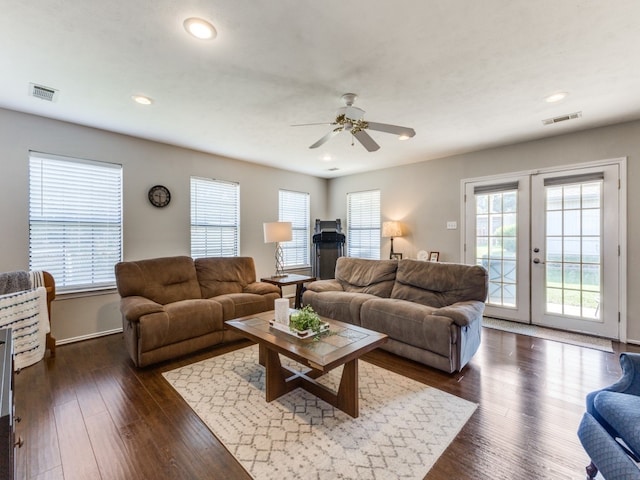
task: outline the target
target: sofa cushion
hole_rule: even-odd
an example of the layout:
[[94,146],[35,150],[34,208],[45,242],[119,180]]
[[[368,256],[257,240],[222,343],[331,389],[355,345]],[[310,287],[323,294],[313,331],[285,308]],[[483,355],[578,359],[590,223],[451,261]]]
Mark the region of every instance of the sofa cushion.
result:
[[121,262],[115,265],[117,288],[121,297],[138,296],[145,297],[161,305],[187,299],[197,299],[201,298],[200,288],[192,258],[185,256],[176,256],[134,261]]
[[387,334],[390,338],[409,345],[421,348],[449,358],[452,354],[452,346],[457,340],[457,331],[451,318],[431,314],[437,309],[427,306],[395,299],[381,299],[377,298],[366,301],[361,307],[361,325],[366,328]]
[[224,294],[235,293],[241,293],[247,285],[256,282],[255,266],[253,258],[249,257],[211,257],[207,258],[199,258],[195,260],[195,268],[203,298],[209,298]]
[[336,264],[336,279],[341,285],[344,291],[351,292],[366,293],[385,298],[390,296],[394,283],[398,262],[394,260],[373,260],[345,257],[338,257]]
[[308,290],[303,294],[304,303],[312,305],[313,308],[319,315],[347,323],[351,323],[356,325],[360,325],[360,313],[362,305],[367,301],[379,297],[369,294],[352,292],[336,291],[323,291],[319,292],[312,290]]
[[612,391],[601,391],[594,397],[594,406],[596,411],[599,415],[633,451],[640,453],[640,396]]
[[251,293],[231,293],[213,297],[210,299],[221,304],[223,308],[223,321],[267,311],[274,309],[274,302],[275,298],[280,298],[280,293],[271,293],[263,295],[259,295]]
[[483,267],[476,265],[453,264],[434,262],[425,262],[407,259],[399,262],[394,286],[390,296],[392,298],[404,300],[434,307],[444,307],[461,301],[476,300],[484,303],[487,293],[487,272]]
[[139,333],[140,351],[144,352],[216,331],[221,331],[223,327],[222,305],[214,301],[202,299],[194,299],[175,302],[165,305],[164,312],[141,316],[139,323],[140,335]]

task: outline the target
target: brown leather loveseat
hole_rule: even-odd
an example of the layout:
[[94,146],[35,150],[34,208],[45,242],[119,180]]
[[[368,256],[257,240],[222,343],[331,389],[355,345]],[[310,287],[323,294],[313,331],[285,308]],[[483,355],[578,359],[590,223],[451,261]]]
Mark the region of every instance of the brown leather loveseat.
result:
[[252,257],[199,258],[194,260],[186,255],[117,263],[115,272],[118,291],[121,297],[120,308],[123,318],[123,329],[126,347],[135,365],[141,367],[187,354],[211,346],[239,339],[237,335],[225,328],[224,321],[242,316],[263,312],[274,308],[274,300],[280,297],[280,290],[274,285],[256,281],[255,265]]
[[342,257],[337,260],[334,279],[316,281],[308,284],[303,297],[303,303],[310,306],[321,315],[387,334],[390,339],[380,348],[449,373],[462,370],[480,346],[482,319],[488,285],[487,271],[482,266],[409,260],[373,260]]

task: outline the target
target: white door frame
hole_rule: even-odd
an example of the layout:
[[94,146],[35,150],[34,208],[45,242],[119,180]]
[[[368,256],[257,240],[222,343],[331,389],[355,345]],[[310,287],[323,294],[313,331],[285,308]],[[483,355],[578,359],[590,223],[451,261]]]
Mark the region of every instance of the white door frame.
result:
[[620,317],[619,322],[619,341],[625,343],[628,337],[627,332],[628,323],[627,314],[627,186],[627,157],[619,157],[610,159],[558,166],[539,169],[472,178],[460,179],[460,216],[461,220],[460,239],[460,257],[464,263],[466,252],[466,245],[467,227],[464,197],[466,184],[472,182],[494,182],[498,183],[503,180],[519,176],[558,172],[566,170],[601,166],[615,164],[619,165],[620,182],[619,189],[619,229],[618,233],[619,245],[619,254],[618,283],[619,287],[618,300]]

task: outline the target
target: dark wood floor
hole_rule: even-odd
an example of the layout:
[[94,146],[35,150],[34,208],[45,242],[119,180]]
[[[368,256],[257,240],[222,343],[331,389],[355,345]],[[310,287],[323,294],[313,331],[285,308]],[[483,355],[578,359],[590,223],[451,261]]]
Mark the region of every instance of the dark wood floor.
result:
[[[18,479],[154,479],[249,479],[247,474],[161,376],[161,372],[246,345],[240,344],[213,349],[189,358],[145,369],[135,369],[125,353],[121,334],[58,347],[56,356],[25,369],[16,377],[16,413],[23,418],[16,431],[25,440],[17,455]],[[619,376],[618,352],[623,351],[640,351],[638,347],[615,344],[616,354],[612,354],[493,330],[484,328],[481,350],[461,374],[448,375],[381,351],[368,354],[365,360],[479,404],[477,411],[426,477],[430,480],[475,479],[584,479],[584,467],[588,460],[577,439],[576,430],[584,409],[584,396],[588,392],[611,383]]]

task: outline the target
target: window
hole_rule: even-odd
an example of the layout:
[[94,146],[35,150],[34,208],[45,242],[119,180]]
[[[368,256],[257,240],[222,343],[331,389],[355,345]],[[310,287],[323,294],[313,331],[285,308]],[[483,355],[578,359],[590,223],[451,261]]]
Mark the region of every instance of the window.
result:
[[232,182],[201,178],[191,177],[191,256],[195,258],[202,257],[230,257],[239,256],[239,184]]
[[373,191],[357,192],[347,194],[347,256],[371,259],[380,259],[380,238],[381,234],[380,227],[380,190],[371,190]]
[[288,222],[292,222],[292,241],[280,243],[283,250],[284,263],[284,267],[310,267],[310,231],[309,194],[307,193],[279,190],[279,221]]
[[55,277],[57,290],[61,292],[103,289],[115,286],[114,265],[122,259],[122,169],[121,165],[62,157],[34,152],[30,152],[29,173],[29,269],[49,271]]

